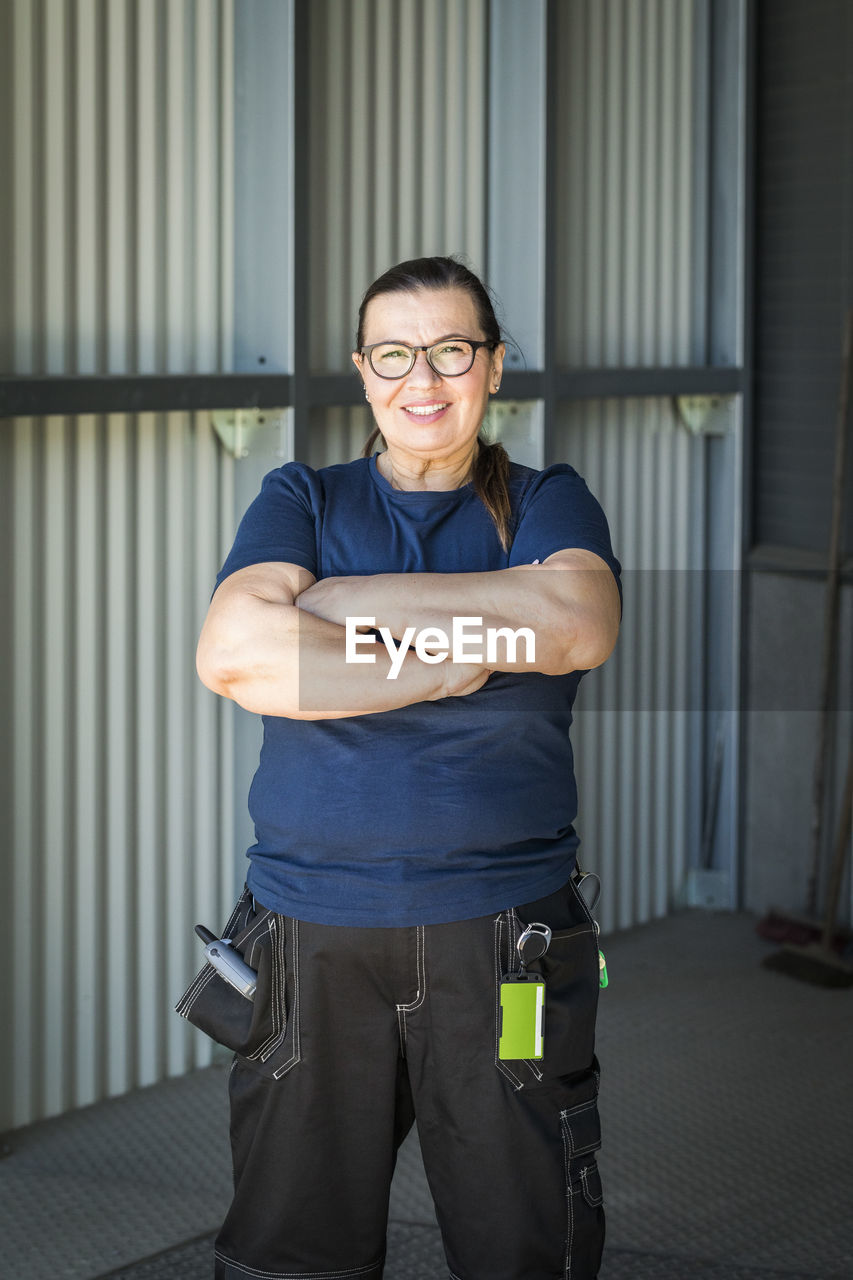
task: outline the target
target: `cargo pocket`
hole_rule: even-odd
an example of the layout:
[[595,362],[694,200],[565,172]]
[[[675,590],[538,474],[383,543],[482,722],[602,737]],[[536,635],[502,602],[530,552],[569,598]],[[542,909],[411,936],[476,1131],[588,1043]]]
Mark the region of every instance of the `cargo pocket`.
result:
[[[575,1077],[589,1071],[594,1058],[595,1030],[599,993],[598,941],[594,921],[574,882],[570,881],[560,893],[538,904],[529,904],[521,919],[514,913],[516,931],[536,918],[554,928],[548,952],[530,965],[529,972],[542,975],[545,981],[544,1049],[542,1060],[519,1063],[519,1073],[527,1086],[556,1084],[566,1077]],[[517,962],[510,944],[507,959],[516,968]]]
[[[604,1241],[605,1225],[601,1179],[595,1155],[601,1144],[601,1134],[597,1098],[593,1096],[560,1111],[560,1123],[564,1150],[567,1206],[566,1280],[594,1280],[600,1267]],[[593,1086],[597,1092],[597,1081],[593,1080]],[[583,1091],[589,1093],[590,1084]]]
[[[253,1000],[249,1000],[226,981],[209,963],[205,964],[176,1005],[177,1012],[206,1034],[266,1075],[277,1077],[298,1060],[298,1033],[294,1022],[298,1004],[298,923],[255,904],[250,890],[245,887],[221,936],[230,940],[232,947],[257,974],[257,986]],[[293,1006],[293,1017],[289,1019],[288,1010]]]
[[546,987],[544,1037],[544,1056],[540,1066],[543,1079],[554,1079],[588,1071],[594,1055],[595,1029],[599,991],[599,974],[597,937],[593,923],[583,923],[563,932],[553,934],[548,952],[531,969],[538,969],[544,977]]

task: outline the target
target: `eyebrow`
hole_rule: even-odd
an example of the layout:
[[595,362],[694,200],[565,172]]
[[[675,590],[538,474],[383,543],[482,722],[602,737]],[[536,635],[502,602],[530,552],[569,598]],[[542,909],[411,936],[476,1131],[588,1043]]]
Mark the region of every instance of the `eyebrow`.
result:
[[[423,345],[430,347],[436,345],[441,342],[456,338],[462,339],[466,341],[481,341],[459,332],[453,332],[441,336],[428,343]],[[408,346],[419,346],[422,344],[414,344],[407,340],[396,338],[387,338],[385,339],[380,339],[373,343],[366,343],[365,346],[371,346],[380,345],[386,343],[397,343]]]

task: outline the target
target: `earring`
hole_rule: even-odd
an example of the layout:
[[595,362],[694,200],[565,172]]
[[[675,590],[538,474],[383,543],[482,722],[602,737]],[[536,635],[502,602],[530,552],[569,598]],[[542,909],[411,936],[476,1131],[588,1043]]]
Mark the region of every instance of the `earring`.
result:
[[500,382],[493,387],[493,392],[496,393],[499,391],[500,387]]
[[368,392],[366,386],[363,387],[364,392],[365,400],[369,402],[370,401],[370,397]]

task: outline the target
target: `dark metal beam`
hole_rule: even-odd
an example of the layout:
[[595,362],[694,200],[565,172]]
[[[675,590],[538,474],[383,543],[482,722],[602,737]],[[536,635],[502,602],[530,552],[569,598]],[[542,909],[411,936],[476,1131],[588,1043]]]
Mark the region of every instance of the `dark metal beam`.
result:
[[744,384],[743,371],[737,368],[722,368],[687,366],[656,368],[598,368],[556,372],[556,398],[561,399],[590,399],[695,395],[723,395],[740,393]]
[[[241,373],[237,374],[103,376],[0,376],[0,417],[186,411],[220,408],[259,408],[286,407],[294,403],[294,375]],[[660,368],[605,368],[554,372],[551,382],[553,400],[729,394],[741,394],[746,384],[744,371],[737,368],[668,367]],[[361,387],[354,374],[305,374],[302,404],[304,415],[313,407],[361,404]],[[550,384],[543,370],[504,372],[500,399],[511,400],[535,400],[545,398]]]
[[0,417],[182,411],[225,408],[281,407],[291,403],[291,375],[240,373],[241,374],[102,376],[0,376]]

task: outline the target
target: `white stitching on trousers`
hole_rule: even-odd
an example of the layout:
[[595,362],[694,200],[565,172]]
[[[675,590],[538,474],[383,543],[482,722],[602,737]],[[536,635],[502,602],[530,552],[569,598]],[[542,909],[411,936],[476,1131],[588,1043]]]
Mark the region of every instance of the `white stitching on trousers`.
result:
[[405,1058],[407,1037],[406,1014],[417,1010],[424,1002],[426,995],[425,951],[425,926],[416,926],[416,961],[418,989],[415,999],[411,1002],[396,1005],[402,1056]]
[[571,1268],[572,1264],[571,1257],[574,1224],[573,1219],[573,1200],[570,1182],[570,1168],[566,1134],[566,1127],[561,1121],[561,1133],[563,1142],[566,1186],[567,1212],[567,1230],[565,1264],[564,1268],[565,1280],[571,1280]]
[[[292,932],[292,966],[294,978],[294,995],[293,1010],[291,1015],[293,1052],[290,1059],[276,1070],[273,1075],[277,1081],[301,1060],[300,994],[299,941],[299,921],[291,918]],[[282,963],[282,980],[284,980],[284,967]],[[280,929],[280,933],[283,939],[284,931]]]
[[220,1250],[214,1249],[215,1256],[227,1265],[251,1276],[270,1278],[270,1280],[342,1280],[346,1277],[353,1277],[364,1275],[381,1266],[384,1260],[384,1256],[365,1266],[351,1269],[330,1271],[292,1272],[269,1271],[250,1267],[224,1255]]

